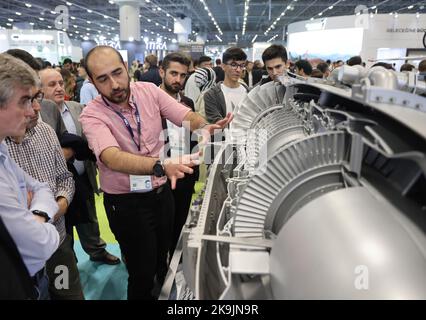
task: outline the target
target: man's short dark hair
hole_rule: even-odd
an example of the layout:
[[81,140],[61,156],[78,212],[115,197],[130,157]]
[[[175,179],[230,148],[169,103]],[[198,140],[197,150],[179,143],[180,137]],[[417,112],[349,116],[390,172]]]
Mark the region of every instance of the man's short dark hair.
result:
[[20,49],[9,49],[6,53],[16,58],[21,60],[30,66],[33,70],[38,71],[42,70],[42,66],[31,54],[24,50]]
[[224,64],[228,63],[230,61],[239,61],[248,59],[246,53],[240,48],[236,47],[232,47],[230,48],[229,48],[223,53],[222,60]]
[[150,54],[145,57],[145,62],[149,64],[150,67],[156,67],[158,63],[158,59],[156,55],[152,54]]
[[407,63],[403,64],[400,68],[400,72],[406,71],[410,71],[409,72],[415,69],[415,66],[411,64]]
[[42,62],[44,63],[43,64],[42,69],[51,68],[52,66],[51,62],[46,60]]
[[426,60],[422,60],[419,64],[418,67],[418,71],[421,72],[426,72]]
[[98,50],[103,49],[107,49],[111,50],[116,53],[116,54],[119,58],[120,62],[124,65],[125,65],[125,63],[122,56],[121,55],[116,49],[110,46],[101,45],[93,48],[88,52],[84,60],[84,64],[86,71],[86,72],[91,80],[92,78],[92,73],[89,67],[89,59],[93,53],[94,53]]
[[68,63],[72,64],[73,63],[71,59],[69,58],[65,58],[63,61],[63,65],[67,64]]
[[181,64],[184,65],[189,68],[191,62],[189,58],[183,54],[178,52],[174,52],[167,55],[166,55],[162,61],[161,68],[165,71],[167,70],[171,62],[176,62]]
[[306,75],[311,75],[312,73],[312,67],[308,60],[304,60],[303,59],[295,62],[295,66],[300,70],[303,70]]
[[218,58],[218,59],[215,60],[215,62],[216,66],[217,66],[221,65],[222,61],[222,60]]
[[324,74],[329,70],[329,66],[326,62],[322,62],[317,65],[317,69],[323,73]]
[[273,44],[275,45],[272,45],[266,49],[265,50],[262,55],[262,59],[264,64],[268,61],[277,58],[281,58],[285,63],[288,60],[287,51],[285,47],[281,45]]
[[318,69],[313,69],[311,75],[309,75],[313,78],[323,78],[324,75],[323,72],[322,72]]
[[362,64],[362,58],[359,56],[355,56],[351,57],[347,62],[347,65],[351,66],[360,65]]
[[385,68],[386,69],[390,70],[394,70],[393,66],[391,64],[383,62],[379,62],[375,63],[372,67],[372,68],[375,67],[380,66]]
[[198,64],[196,65],[200,65],[204,62],[210,62],[212,59],[210,57],[206,56],[201,56],[198,60]]

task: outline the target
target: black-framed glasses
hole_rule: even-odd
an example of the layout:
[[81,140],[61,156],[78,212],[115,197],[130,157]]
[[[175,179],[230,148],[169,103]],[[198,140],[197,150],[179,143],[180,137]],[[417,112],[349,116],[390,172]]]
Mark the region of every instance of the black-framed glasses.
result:
[[233,62],[231,63],[227,63],[226,65],[230,66],[232,69],[237,70],[239,67],[241,70],[245,70],[246,68],[246,67],[245,63],[241,64],[240,64]]
[[32,97],[30,101],[31,101],[31,105],[35,99],[39,104],[43,101],[44,95],[44,93],[39,91],[40,92],[38,92]]

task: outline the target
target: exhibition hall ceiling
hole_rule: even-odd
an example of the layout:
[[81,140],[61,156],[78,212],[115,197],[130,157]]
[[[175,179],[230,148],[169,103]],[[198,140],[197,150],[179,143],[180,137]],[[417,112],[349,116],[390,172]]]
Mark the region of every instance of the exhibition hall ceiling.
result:
[[[154,38],[161,36],[165,40],[177,39],[173,32],[175,19],[187,17],[191,18],[192,31],[190,38],[192,42],[196,40],[197,35],[206,37],[209,43],[236,43],[241,46],[254,41],[265,41],[285,38],[287,25],[297,21],[336,16],[357,14],[359,12],[372,14],[372,18],[375,13],[388,13],[397,18],[398,14],[407,13],[419,13],[422,18],[426,18],[426,1],[404,0],[367,0],[363,1],[355,0],[290,0],[286,1],[270,0],[141,0],[135,2],[140,6],[140,20],[141,38],[147,37]],[[47,0],[40,1],[0,0],[0,28],[8,28],[29,26],[34,29],[64,29],[72,39],[93,39],[97,37],[112,39],[119,34],[120,26],[118,1],[98,0],[77,0],[69,1]],[[68,19],[63,20],[60,12],[68,12]]]

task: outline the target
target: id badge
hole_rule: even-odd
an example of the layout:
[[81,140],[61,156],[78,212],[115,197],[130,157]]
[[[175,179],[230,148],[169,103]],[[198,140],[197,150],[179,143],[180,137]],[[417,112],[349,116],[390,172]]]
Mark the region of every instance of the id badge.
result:
[[152,183],[152,177],[148,175],[140,176],[142,175],[130,175],[130,191],[133,192],[147,192],[153,190]]

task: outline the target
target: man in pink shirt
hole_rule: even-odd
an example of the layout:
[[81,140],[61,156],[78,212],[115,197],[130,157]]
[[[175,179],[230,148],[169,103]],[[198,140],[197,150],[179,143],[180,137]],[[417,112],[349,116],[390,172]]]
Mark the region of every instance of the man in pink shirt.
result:
[[166,181],[170,179],[172,190],[176,185],[176,180],[184,177],[185,173],[192,174],[194,165],[198,159],[198,154],[184,155],[174,159],[160,160],[160,154],[165,140],[161,138],[163,118],[179,126],[188,124],[193,132],[202,129],[204,137],[212,135],[214,131],[223,129],[232,119],[232,113],[215,124],[208,124],[206,120],[178,102],[153,84],[141,82],[131,83],[127,68],[120,54],[113,47],[97,46],[86,55],[85,63],[88,75],[101,95],[87,105],[80,117],[84,132],[98,160],[101,188],[104,192],[104,203],[110,226],[126,258],[129,275],[128,282],[128,299],[153,299],[152,291],[155,275],[161,286],[167,271],[167,252],[169,248],[173,228],[174,210],[173,200],[170,188]]

